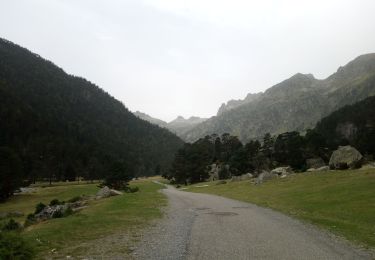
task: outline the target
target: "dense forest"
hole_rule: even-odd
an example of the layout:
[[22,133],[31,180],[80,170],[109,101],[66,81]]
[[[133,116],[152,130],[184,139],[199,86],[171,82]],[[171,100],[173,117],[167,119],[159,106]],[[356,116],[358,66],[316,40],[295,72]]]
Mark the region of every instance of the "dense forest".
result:
[[273,137],[268,133],[260,140],[253,140],[243,145],[237,137],[228,134],[207,136],[191,144],[187,143],[177,153],[171,169],[165,176],[177,183],[193,183],[207,180],[212,167],[219,165],[219,178],[222,179],[251,172],[255,176],[264,170],[269,170],[281,166],[291,166],[294,170],[299,172],[307,170],[307,159],[314,158],[321,158],[327,164],[333,151],[341,145],[350,145],[356,148],[364,155],[367,160],[373,160],[375,155],[375,97],[370,97],[353,105],[346,106],[334,112],[320,121],[314,129],[308,130],[302,136],[298,131],[288,132]]
[[69,75],[52,63],[29,51],[4,39],[0,40],[0,173],[3,198],[9,196],[16,185],[21,180],[29,182],[42,179],[55,180],[74,180],[78,177],[89,179],[102,178],[109,174],[113,165],[120,162],[127,173],[132,176],[142,176],[153,175],[155,171],[163,171],[169,167],[175,153],[183,144],[179,138],[170,132],[136,117],[120,102],[98,87],[85,79]]

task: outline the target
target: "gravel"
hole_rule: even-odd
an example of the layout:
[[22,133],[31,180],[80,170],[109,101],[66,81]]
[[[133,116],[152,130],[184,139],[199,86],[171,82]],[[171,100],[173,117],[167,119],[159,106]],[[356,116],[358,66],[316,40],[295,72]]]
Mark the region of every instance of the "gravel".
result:
[[357,248],[348,242],[310,225],[306,224],[277,212],[250,204],[212,195],[185,192],[169,187],[162,191],[169,199],[169,205],[166,211],[165,218],[144,233],[133,254],[135,259],[213,259],[218,260],[223,259],[286,259],[290,260],[319,259],[374,259],[371,253],[363,249]]

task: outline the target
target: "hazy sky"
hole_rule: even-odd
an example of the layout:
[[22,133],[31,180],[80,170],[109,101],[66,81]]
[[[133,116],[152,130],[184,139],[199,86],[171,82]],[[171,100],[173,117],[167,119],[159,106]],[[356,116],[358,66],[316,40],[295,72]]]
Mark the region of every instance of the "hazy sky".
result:
[[52,61],[69,73],[84,77],[97,84],[126,105],[132,111],[139,110],[165,120],[170,120],[178,115],[207,117],[215,115],[220,104],[231,99],[245,98],[246,94],[262,91],[298,72],[314,74],[318,78],[324,78],[336,71],[338,67],[364,53],[375,52],[375,0],[269,0],[247,1],[233,0],[229,1],[211,0],[60,0],[0,0],[0,36],[19,44]]

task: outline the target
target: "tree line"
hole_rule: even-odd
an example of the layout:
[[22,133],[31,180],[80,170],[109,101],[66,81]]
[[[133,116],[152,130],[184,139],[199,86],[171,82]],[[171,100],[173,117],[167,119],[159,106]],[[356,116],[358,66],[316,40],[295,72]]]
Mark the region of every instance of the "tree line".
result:
[[281,166],[290,166],[296,171],[302,172],[307,170],[306,159],[320,157],[328,164],[332,152],[341,145],[350,145],[356,148],[369,160],[373,160],[375,155],[375,97],[370,97],[353,105],[343,107],[320,121],[314,129],[308,130],[302,134],[296,131],[283,133],[272,137],[268,132],[261,140],[253,140],[243,145],[237,137],[226,134],[219,136],[215,134],[200,139],[193,143],[186,143],[177,153],[170,169],[164,176],[176,183],[183,184],[200,182],[208,179],[212,164],[226,166],[220,167],[219,178],[224,179],[230,176],[242,175],[249,172],[256,175],[265,170],[269,170]]

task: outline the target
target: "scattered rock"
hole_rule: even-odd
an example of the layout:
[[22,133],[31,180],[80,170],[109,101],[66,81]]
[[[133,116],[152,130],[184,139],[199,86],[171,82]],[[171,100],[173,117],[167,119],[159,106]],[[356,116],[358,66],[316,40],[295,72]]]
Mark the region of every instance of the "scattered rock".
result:
[[310,158],[306,160],[307,169],[308,168],[312,168],[316,169],[322,167],[326,165],[322,158],[318,157],[314,158]]
[[98,199],[110,197],[111,195],[111,189],[107,186],[105,186],[99,190],[96,194],[96,198]]
[[110,191],[110,195],[113,196],[121,195],[124,193],[122,192],[117,190],[111,189]]
[[209,173],[208,171],[209,176],[208,181],[214,181],[219,179],[219,172],[221,168],[219,164],[214,163],[209,166]]
[[96,199],[109,198],[107,197],[121,195],[123,194],[123,192],[112,189],[111,189],[107,186],[105,186],[99,190],[96,195]]
[[322,167],[315,169],[318,171],[329,171],[330,170],[329,166],[322,166]]
[[271,171],[272,174],[275,174],[279,176],[283,175],[287,175],[294,172],[292,171],[291,167],[287,166],[289,167],[280,167],[276,168]]
[[375,168],[375,162],[370,162],[368,163],[367,163],[360,168],[362,169],[371,169]]
[[345,169],[350,168],[352,169],[359,168],[361,165],[363,157],[360,152],[353,147],[349,146],[340,146],[337,150],[333,152],[329,162],[329,167],[332,169]]
[[44,221],[49,219],[63,216],[67,211],[70,208],[68,204],[61,204],[63,205],[46,206],[42,211],[35,215],[35,218],[37,222],[39,222]]
[[265,181],[267,181],[278,177],[278,175],[276,174],[270,173],[272,172],[263,171],[263,172],[259,174],[255,182],[256,185],[257,183],[257,185],[261,184]]

